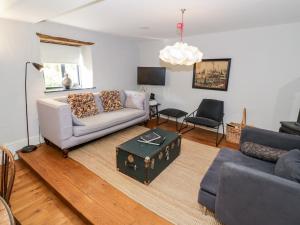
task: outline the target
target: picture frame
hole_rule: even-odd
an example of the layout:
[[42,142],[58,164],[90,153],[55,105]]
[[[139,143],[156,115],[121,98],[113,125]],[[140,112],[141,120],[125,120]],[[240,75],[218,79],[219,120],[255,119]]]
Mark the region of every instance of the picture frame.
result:
[[231,58],[221,58],[219,59],[204,59],[200,62],[194,64],[193,73],[193,81],[192,88],[201,89],[205,89],[223,91],[227,91],[228,87],[230,70],[231,62]]

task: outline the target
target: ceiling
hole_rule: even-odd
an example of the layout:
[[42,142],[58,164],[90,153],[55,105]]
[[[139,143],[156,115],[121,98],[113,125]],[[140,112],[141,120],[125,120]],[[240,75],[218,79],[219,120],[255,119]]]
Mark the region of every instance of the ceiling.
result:
[[300,21],[300,0],[93,0],[9,0],[10,4],[2,5],[2,14],[0,2],[0,17],[26,21],[36,23],[45,20],[92,30],[115,34],[124,36],[154,38],[173,38],[178,36],[176,29],[176,23],[180,21],[180,8],[187,8],[184,18],[185,22],[185,35],[192,35],[263,26],[290,23]]

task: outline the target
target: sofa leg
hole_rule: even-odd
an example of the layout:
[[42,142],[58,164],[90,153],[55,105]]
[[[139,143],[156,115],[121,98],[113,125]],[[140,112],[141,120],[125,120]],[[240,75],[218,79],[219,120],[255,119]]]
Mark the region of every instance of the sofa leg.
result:
[[144,122],[144,126],[147,127],[148,123],[149,120],[145,120]]
[[68,154],[69,150],[67,149],[62,149],[63,153],[63,157],[66,158],[68,158]]

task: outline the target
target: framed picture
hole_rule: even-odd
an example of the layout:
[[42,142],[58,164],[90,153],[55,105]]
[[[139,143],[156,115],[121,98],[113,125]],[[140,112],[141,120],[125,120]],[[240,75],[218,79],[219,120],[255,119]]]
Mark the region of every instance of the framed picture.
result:
[[232,58],[224,58],[222,59],[204,59],[200,62],[194,64],[193,77],[193,83],[192,87],[194,88],[203,89],[218,90],[223,91],[227,91],[229,78],[231,59]]

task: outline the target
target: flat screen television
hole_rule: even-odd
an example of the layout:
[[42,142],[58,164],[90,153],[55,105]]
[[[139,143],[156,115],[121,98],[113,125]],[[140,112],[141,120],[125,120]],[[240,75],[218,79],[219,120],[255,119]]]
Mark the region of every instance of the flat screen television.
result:
[[140,85],[165,85],[165,78],[166,68],[164,67],[138,67],[137,70],[137,83]]

